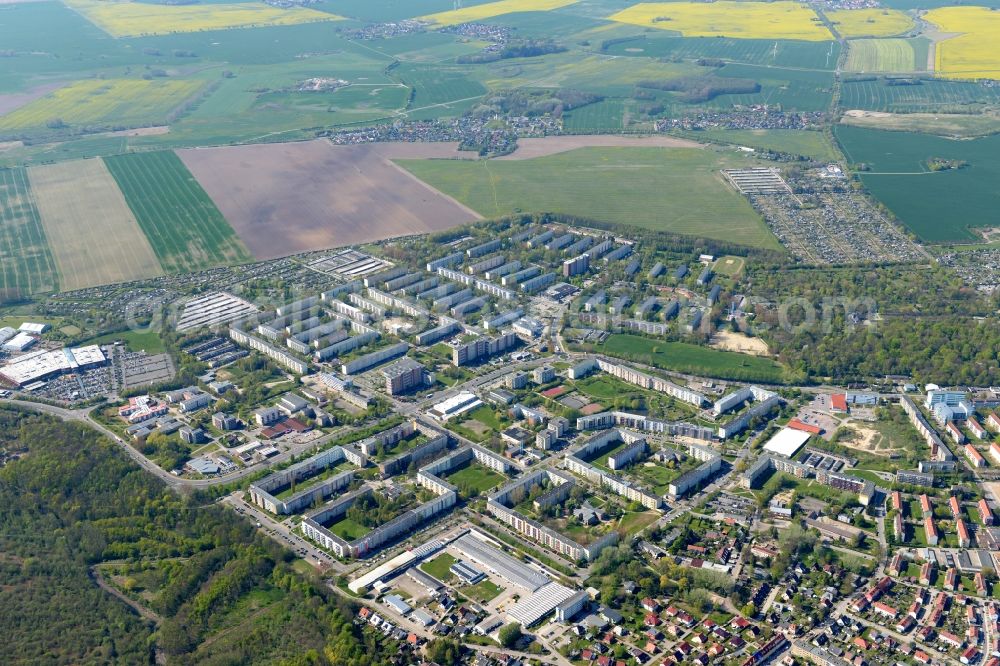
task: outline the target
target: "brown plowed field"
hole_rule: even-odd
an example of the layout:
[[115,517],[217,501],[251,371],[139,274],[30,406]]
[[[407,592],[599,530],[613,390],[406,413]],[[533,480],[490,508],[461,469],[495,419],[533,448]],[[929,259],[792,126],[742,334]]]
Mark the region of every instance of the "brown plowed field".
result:
[[335,146],[324,140],[305,142],[178,150],[178,154],[256,258],[268,259],[309,251],[441,230],[480,219],[478,214],[425,184],[392,163],[390,159],[473,156],[459,153],[455,144],[430,143]]

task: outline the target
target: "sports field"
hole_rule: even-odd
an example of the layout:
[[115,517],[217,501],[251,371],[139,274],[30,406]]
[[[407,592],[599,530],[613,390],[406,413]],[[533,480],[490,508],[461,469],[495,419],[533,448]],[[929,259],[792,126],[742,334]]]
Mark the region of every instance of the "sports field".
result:
[[0,302],[34,293],[53,291],[57,289],[57,278],[55,264],[48,246],[38,213],[33,201],[25,169],[0,169]]
[[203,82],[193,80],[93,79],[80,81],[58,89],[0,118],[0,132],[36,129],[58,129],[62,126],[76,127],[98,125],[129,126],[162,123],[170,112],[202,87]]
[[552,212],[651,229],[725,240],[753,246],[780,249],[776,240],[750,205],[721,179],[719,169],[748,159],[698,148],[601,148],[583,148],[545,157],[523,160],[403,160],[398,163],[422,180],[487,217],[518,212]]
[[864,73],[903,73],[926,70],[927,60],[927,44],[922,40],[898,39],[857,39],[848,42],[848,54],[845,66],[845,71]]
[[923,18],[936,26],[944,33],[959,33],[958,35],[937,42],[935,54],[935,68],[938,73],[947,77],[965,79],[1000,78],[1000,51],[996,48],[1000,40],[1000,14],[985,7],[944,7],[928,11]]
[[639,3],[608,17],[612,21],[679,32],[686,37],[722,37],[822,41],[831,40],[832,36],[813,11],[803,4],[781,0],[774,2],[742,2],[727,0],[709,3],[687,2],[671,2]]
[[176,155],[169,151],[136,153],[104,158],[109,171],[115,179],[165,271],[170,272],[191,272],[218,265],[252,261],[252,256],[205,192]]
[[223,4],[174,5],[96,0],[66,0],[66,4],[113,37],[132,37],[239,28],[290,25],[312,22],[339,20],[338,16],[330,13],[298,7],[288,9],[273,7],[262,2]]
[[93,159],[28,168],[28,176],[40,217],[59,275],[59,287],[65,291],[162,275],[163,271],[151,247],[103,161]]
[[629,334],[612,334],[597,349],[600,353],[636,361],[668,370],[726,379],[775,383],[783,382],[784,366],[771,359],[733,352],[715,350],[687,343],[663,341]]
[[914,28],[915,24],[910,16],[901,11],[889,9],[871,8],[867,9],[859,9],[832,11],[825,12],[828,19],[834,24],[837,31],[843,38],[864,37],[888,37],[903,34]]
[[441,26],[456,25],[513,13],[547,11],[574,4],[579,0],[498,0],[500,1],[482,4],[441,12],[420,17],[423,20],[429,21]]

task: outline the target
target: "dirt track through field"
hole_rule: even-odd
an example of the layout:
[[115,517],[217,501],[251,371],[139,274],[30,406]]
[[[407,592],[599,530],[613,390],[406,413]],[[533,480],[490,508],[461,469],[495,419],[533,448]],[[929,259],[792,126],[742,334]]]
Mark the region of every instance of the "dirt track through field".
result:
[[28,175],[43,227],[60,276],[60,288],[66,291],[162,275],[163,271],[151,247],[104,162],[98,159],[89,159],[28,168]]
[[390,144],[335,146],[324,140],[306,142],[179,150],[178,154],[256,258],[269,259],[303,252],[442,230],[479,219],[479,215],[395,166],[390,160],[404,158],[453,158],[471,155],[459,153],[455,143]]

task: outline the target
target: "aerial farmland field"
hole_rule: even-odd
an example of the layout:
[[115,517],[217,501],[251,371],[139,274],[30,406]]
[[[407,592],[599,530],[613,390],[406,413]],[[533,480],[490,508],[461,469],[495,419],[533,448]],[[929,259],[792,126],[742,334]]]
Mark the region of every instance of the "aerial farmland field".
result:
[[[971,140],[959,141],[909,132],[883,131],[838,125],[834,133],[844,150],[849,163],[866,163],[870,170],[859,174],[865,186],[907,226],[922,239],[929,242],[971,241],[979,237],[975,232],[976,227],[992,227],[996,225],[996,212],[1000,207],[1000,193],[994,185],[1000,178],[1000,136],[996,135]],[[934,172],[927,167],[927,160],[933,158],[966,161],[967,167]]]
[[113,79],[77,81],[65,87],[59,88],[28,104],[0,117],[0,133],[10,134],[28,130],[58,129],[64,126],[75,128],[98,125],[103,126],[125,127],[163,123],[169,113],[197,91],[205,83],[195,80],[166,80]]
[[969,81],[945,81],[928,78],[917,79],[909,78],[902,82],[888,78],[866,77],[858,80],[845,79],[842,85],[841,106],[846,109],[858,109],[899,113],[930,112],[955,113],[967,113],[1000,103],[1000,90],[995,86]]
[[102,2],[98,0],[68,0],[67,4],[113,37],[157,35],[181,32],[188,32],[279,25],[292,25],[309,22],[337,20],[341,17],[329,13],[297,7],[286,9],[273,7],[262,2],[251,2],[227,4],[182,5],[151,4],[139,2]]
[[923,18],[947,34],[957,33],[937,43],[935,53],[936,71],[951,78],[967,79],[1000,78],[1000,51],[996,48],[1000,40],[1000,14],[984,7],[943,7],[927,12]]
[[445,229],[477,219],[479,215],[412,177],[389,160],[393,157],[459,157],[455,143],[387,144],[356,146],[334,146],[322,139],[310,142],[253,145],[183,150],[178,154],[256,258],[267,259],[301,252]]
[[619,56],[631,56],[637,58],[679,58],[683,59],[716,58],[729,62],[783,67],[797,67],[831,70],[835,68],[841,47],[836,41],[830,43],[787,40],[778,42],[773,40],[719,37],[679,37],[657,32],[632,37],[610,40],[602,48],[603,52]]
[[574,4],[580,0],[500,0],[422,16],[421,19],[443,26],[454,25],[482,20],[513,13],[528,12],[539,12],[552,10]]
[[736,144],[757,149],[778,151],[794,155],[801,155],[824,161],[836,161],[839,157],[838,151],[831,143],[824,132],[816,131],[780,129],[766,130],[737,130],[709,129],[690,134],[692,138]]
[[706,3],[684,2],[665,2],[639,3],[608,17],[612,21],[679,32],[686,37],[724,37],[818,41],[832,40],[832,36],[813,11],[803,4],[781,0],[767,3],[739,2],[728,0]]
[[60,288],[65,291],[162,275],[163,271],[150,244],[128,206],[115,181],[101,160],[91,159],[28,168],[28,175],[44,231],[58,270]]
[[[745,164],[748,159],[703,148],[589,147],[533,159],[474,161],[444,160],[402,160],[398,163],[419,178],[487,217],[517,212],[554,212],[657,230],[726,240],[747,245],[778,249],[777,242],[748,203],[723,181],[718,169],[737,163]],[[586,136],[577,140],[585,145]]]
[[103,159],[114,177],[165,272],[195,271],[217,265],[251,261],[252,257],[205,192],[176,155],[169,151],[127,154]]
[[917,38],[915,39],[856,39],[848,42],[848,56],[845,65],[845,71],[863,73],[902,73],[926,70],[927,64],[927,52],[929,45],[927,39]]
[[858,9],[831,11],[825,12],[826,16],[833,24],[842,37],[846,38],[863,37],[888,37],[903,34],[914,28],[915,24],[912,18],[903,12],[896,10],[871,8],[873,9]]
[[57,288],[57,277],[55,265],[29,187],[26,171],[20,168],[0,170],[0,301],[26,296],[35,293],[53,291]]

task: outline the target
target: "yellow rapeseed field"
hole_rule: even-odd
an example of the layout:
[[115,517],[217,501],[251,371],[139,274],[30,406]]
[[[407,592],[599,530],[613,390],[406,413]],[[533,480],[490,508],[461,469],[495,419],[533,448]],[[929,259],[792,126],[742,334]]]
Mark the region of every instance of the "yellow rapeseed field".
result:
[[768,2],[741,2],[722,0],[713,3],[691,2],[665,2],[636,4],[609,17],[613,21],[680,32],[684,36],[692,37],[707,36],[723,36],[735,38],[788,39],[815,41],[831,40],[832,36],[813,11],[804,5],[797,2],[786,1]]
[[67,5],[84,15],[90,21],[109,34],[115,37],[126,37],[261,26],[290,25],[320,21],[340,20],[343,18],[325,12],[304,8],[283,9],[270,6],[262,2],[251,2],[227,4],[164,5],[111,0],[65,0]]
[[910,16],[901,11],[889,9],[872,8],[866,9],[826,11],[827,18],[834,23],[837,30],[845,38],[861,37],[886,37],[898,35],[905,33],[913,28],[915,24]]
[[459,9],[432,14],[420,17],[421,19],[435,23],[441,26],[455,25],[463,23],[481,20],[511,13],[537,11],[548,11],[576,3],[579,0],[499,0],[499,1],[477,5]]
[[981,7],[944,7],[931,10],[924,15],[925,19],[935,25],[944,33],[961,33],[957,36],[938,42],[935,49],[936,73],[950,78],[973,79],[987,78],[1000,79],[1000,24],[1000,13]]
[[168,113],[203,86],[203,81],[122,79],[106,80],[91,79],[72,83],[9,113],[0,117],[0,131],[6,131],[42,128],[57,121],[70,126],[104,125],[131,126],[164,121]]

